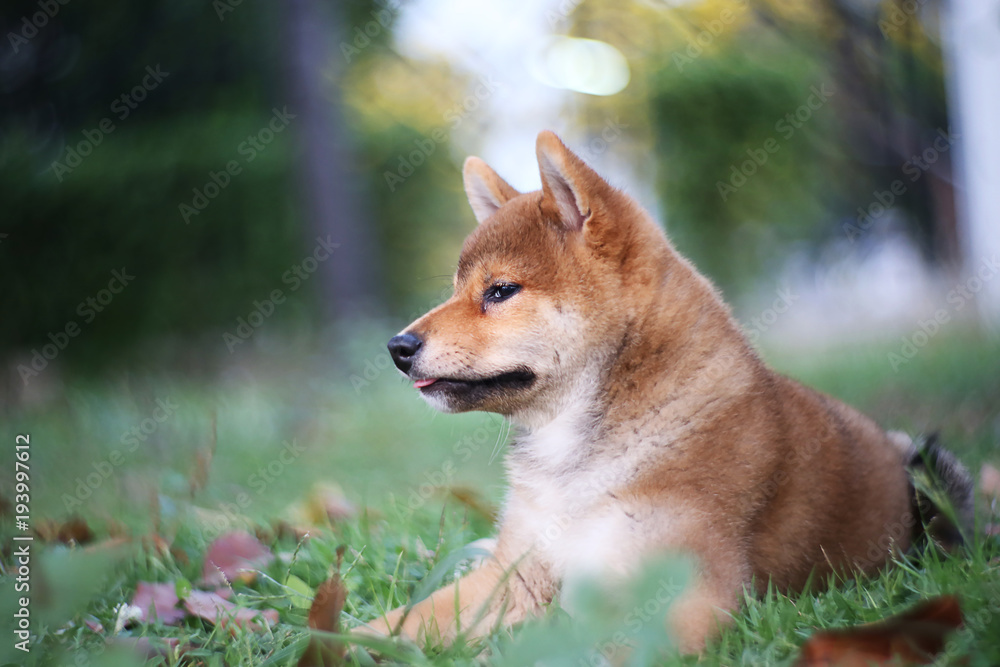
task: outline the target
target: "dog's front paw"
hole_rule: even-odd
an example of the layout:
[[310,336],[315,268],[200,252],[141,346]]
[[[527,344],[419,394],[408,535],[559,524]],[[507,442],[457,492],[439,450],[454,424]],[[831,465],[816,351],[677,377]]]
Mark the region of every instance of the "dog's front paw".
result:
[[403,620],[404,608],[397,608],[387,613],[383,616],[372,620],[354,629],[353,632],[364,635],[378,637],[400,636],[415,641],[417,628],[414,622],[420,620],[410,617],[401,625],[399,621]]
[[391,629],[388,623],[382,618],[377,618],[353,629],[352,634],[376,637],[387,637],[391,635]]

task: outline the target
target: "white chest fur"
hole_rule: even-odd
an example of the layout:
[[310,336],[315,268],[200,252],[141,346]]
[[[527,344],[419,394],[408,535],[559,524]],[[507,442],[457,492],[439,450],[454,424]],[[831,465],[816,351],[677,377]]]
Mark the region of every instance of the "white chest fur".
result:
[[628,569],[623,554],[638,552],[637,525],[624,511],[620,503],[612,499],[602,500],[575,493],[573,489],[549,489],[540,493],[512,493],[505,515],[505,527],[515,534],[524,552],[529,552],[547,565],[558,579],[580,574],[594,574],[607,571],[623,572]]
[[642,533],[626,505],[615,493],[628,477],[628,470],[612,461],[600,461],[593,458],[591,435],[581,422],[581,413],[568,412],[522,439],[508,461],[511,489],[504,512],[503,532],[516,557],[528,553],[544,562],[557,578],[608,571],[624,572],[631,564],[622,554],[639,554]]

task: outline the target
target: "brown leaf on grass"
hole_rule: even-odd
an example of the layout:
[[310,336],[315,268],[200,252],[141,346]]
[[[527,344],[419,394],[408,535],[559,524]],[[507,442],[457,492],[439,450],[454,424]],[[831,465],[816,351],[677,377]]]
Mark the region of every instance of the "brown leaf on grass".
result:
[[[337,550],[336,571],[317,590],[310,609],[308,619],[308,627],[313,630],[330,633],[340,633],[340,616],[346,601],[347,591],[339,574],[340,567],[345,547],[340,545]],[[346,649],[342,643],[314,632],[310,636],[308,646],[298,662],[298,667],[332,667],[342,665]]]
[[293,534],[300,536],[308,532],[316,532],[315,528],[326,528],[345,520],[358,516],[358,508],[344,493],[339,485],[328,483],[320,483],[314,485],[305,499],[292,504],[283,513],[284,518],[281,522],[290,529]]
[[278,623],[278,611],[273,609],[257,610],[238,607],[215,592],[199,591],[193,591],[184,601],[184,608],[191,614],[218,625],[223,629],[235,626],[254,631],[262,629],[257,620],[261,618],[269,625]]
[[308,619],[308,627],[326,632],[339,633],[340,629],[340,615],[346,601],[346,589],[338,573],[334,573],[331,577],[322,584],[317,590],[310,608]]
[[152,553],[171,558],[182,566],[187,565],[190,561],[188,554],[181,548],[173,544],[174,536],[162,536],[158,530],[154,530],[140,537],[143,547]]
[[105,530],[108,536],[112,538],[129,538],[131,534],[127,526],[119,520],[112,518],[105,518]]
[[142,536],[141,542],[144,548],[155,554],[165,555],[171,552],[171,548],[169,542],[163,537],[156,533],[151,533],[146,535]]
[[33,524],[33,531],[35,536],[42,542],[54,542],[58,540],[58,535],[60,523],[56,520],[52,519],[38,519]]
[[149,583],[140,581],[137,586],[135,594],[130,604],[140,609],[142,614],[141,621],[146,622],[152,622],[156,620],[168,625],[178,623],[185,615],[185,611],[177,607],[179,600],[176,594],[176,587],[173,582],[163,583]]
[[488,501],[477,491],[468,487],[456,486],[451,486],[449,490],[450,495],[468,508],[486,518],[491,524],[495,522],[497,518],[497,509],[493,504]]
[[104,633],[104,627],[93,615],[89,615],[85,617],[84,616],[83,621],[84,625],[93,632],[100,634]]
[[285,520],[277,519],[272,521],[269,526],[258,526],[254,529],[257,537],[263,541],[267,541],[271,542],[283,540],[290,540],[295,542],[299,542],[308,538],[310,534],[317,531],[308,527],[298,526],[294,526]]
[[347,519],[351,519],[357,515],[357,506],[348,499],[340,486],[332,483],[318,483],[313,486],[304,507],[305,518],[313,525],[319,525],[328,521],[333,523]]
[[190,495],[192,500],[197,493],[205,487],[208,481],[209,474],[217,443],[217,412],[214,408],[211,413],[210,431],[207,443],[196,450],[194,464],[188,477]]
[[36,522],[34,529],[35,535],[41,540],[47,542],[59,542],[69,545],[84,545],[93,541],[94,535],[85,520],[75,515],[62,522],[50,519],[43,519]]
[[941,596],[920,603],[906,612],[878,622],[842,629],[816,632],[803,646],[796,667],[854,667],[919,665],[932,664],[936,655],[944,648],[947,634],[963,625],[963,617],[958,600],[953,596]]
[[78,516],[72,516],[63,523],[58,532],[57,539],[65,544],[88,544],[93,540],[94,534],[84,519]]
[[190,561],[187,553],[178,547],[170,547],[169,552],[170,556],[180,565],[187,565]]
[[209,586],[222,585],[238,580],[249,583],[257,577],[257,570],[265,567],[274,560],[274,554],[254,536],[244,531],[236,531],[221,536],[211,543],[206,553],[202,576],[203,582]]

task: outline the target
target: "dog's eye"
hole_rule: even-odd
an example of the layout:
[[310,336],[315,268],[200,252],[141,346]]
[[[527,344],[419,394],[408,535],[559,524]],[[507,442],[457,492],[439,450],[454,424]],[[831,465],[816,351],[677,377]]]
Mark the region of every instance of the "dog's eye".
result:
[[517,292],[521,289],[520,285],[509,283],[503,283],[494,285],[487,289],[483,299],[487,302],[499,302],[507,299]]

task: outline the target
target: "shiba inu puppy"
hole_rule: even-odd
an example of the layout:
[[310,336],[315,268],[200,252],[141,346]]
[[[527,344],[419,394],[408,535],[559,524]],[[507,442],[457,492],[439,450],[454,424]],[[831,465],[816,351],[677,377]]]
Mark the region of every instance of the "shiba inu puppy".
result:
[[[907,435],[889,435],[857,410],[772,371],[758,357],[711,283],[674,249],[659,226],[631,197],[609,185],[548,131],[536,140],[542,190],[520,194],[477,157],[464,165],[464,186],[479,225],[467,239],[459,258],[452,298],[414,322],[388,343],[394,362],[429,403],[444,412],[489,411],[506,416],[518,429],[507,458],[510,485],[493,557],[469,574],[407,610],[397,609],[370,626],[382,633],[399,632],[416,640],[432,629],[447,641],[460,630],[475,636],[537,613],[558,595],[563,580],[578,573],[630,574],[649,556],[674,550],[692,555],[696,563],[696,582],[674,602],[667,622],[682,651],[697,653],[737,609],[746,586],[796,590],[833,572],[872,573],[884,565],[892,552],[906,550],[919,534],[929,507],[919,504],[906,471],[918,455]],[[933,461],[946,471],[962,519],[968,518],[971,489],[965,470],[936,447]]]

